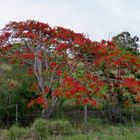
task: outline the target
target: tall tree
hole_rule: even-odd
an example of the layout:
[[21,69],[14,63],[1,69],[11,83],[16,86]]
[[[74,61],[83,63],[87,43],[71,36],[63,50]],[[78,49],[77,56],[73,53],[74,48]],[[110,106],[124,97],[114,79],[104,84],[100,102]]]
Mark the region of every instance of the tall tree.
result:
[[[51,107],[48,107],[48,112],[47,116],[50,116],[53,110],[55,105],[60,97],[72,98],[76,100],[77,103],[88,104],[95,106],[96,104],[105,103],[110,107],[114,106],[112,110],[117,107],[122,107],[125,103],[129,101],[129,95],[133,95],[139,102],[140,83],[136,77],[131,77],[130,73],[135,73],[139,70],[140,66],[140,58],[134,54],[127,51],[125,52],[114,43],[110,41],[104,41],[104,40],[100,42],[92,41],[83,35],[61,27],[52,28],[47,24],[35,21],[30,20],[25,22],[11,22],[2,30],[0,38],[0,43],[1,49],[0,51],[1,57],[6,57],[9,62],[22,64],[25,63],[29,65],[28,73],[35,75],[40,91],[37,99],[31,100],[29,106],[36,102],[45,106],[49,98],[51,98]],[[113,115],[116,115],[117,110]]]
[[[67,67],[66,66],[70,64],[71,58],[75,57],[75,59],[78,54],[78,48],[87,42],[89,42],[89,40],[85,38],[82,34],[74,33],[73,31],[59,27],[52,28],[47,24],[32,20],[27,20],[29,21],[21,22],[11,22],[4,27],[1,31],[0,40],[0,51],[1,57],[5,57],[9,63],[17,63],[22,65],[25,64],[29,65],[28,70],[29,75],[34,74],[36,78],[38,86],[40,90],[39,96],[36,100],[32,100],[32,102],[30,102],[29,106],[33,103],[35,102],[39,104],[42,104],[45,108],[48,104],[48,99],[46,98],[52,97],[52,107],[57,103],[58,99],[58,97],[54,96],[52,96],[53,91],[56,89],[59,84],[60,77],[62,73],[66,72]],[[74,63],[76,62],[75,60]]]
[[133,38],[129,32],[123,32],[121,33],[116,36],[112,38],[113,42],[119,47],[123,49],[129,50],[130,51],[135,54],[140,54],[139,49],[140,51],[140,45],[138,44],[139,38],[138,36],[134,36]]

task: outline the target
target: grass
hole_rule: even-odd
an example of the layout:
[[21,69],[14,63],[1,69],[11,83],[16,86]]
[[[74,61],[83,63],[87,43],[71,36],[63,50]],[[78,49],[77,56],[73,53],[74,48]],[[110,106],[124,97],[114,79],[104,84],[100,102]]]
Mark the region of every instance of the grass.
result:
[[130,124],[127,126],[122,125],[118,125],[114,126],[109,124],[102,124],[101,121],[102,120],[96,119],[92,120],[90,120],[88,126],[87,125],[88,129],[86,135],[83,130],[83,126],[77,128],[76,131],[80,133],[78,135],[78,133],[71,136],[60,136],[56,137],[54,136],[49,138],[48,140],[140,140],[140,123],[136,125],[135,129],[132,128]]
[[[47,133],[45,139],[37,139],[33,136],[30,136],[29,134],[31,134],[28,130],[31,128],[27,128],[29,137],[19,138],[19,137],[15,140],[140,140],[140,122],[136,122],[136,124],[135,128],[132,128],[131,124],[123,125],[115,125],[107,124],[103,123],[101,119],[96,119],[90,118],[88,121],[88,123],[86,128],[85,130],[84,124],[79,124],[79,125],[74,127],[74,131],[75,130],[73,134],[61,135],[48,135]],[[0,137],[0,139],[5,140],[12,140],[6,136],[9,132],[9,130],[1,130]],[[20,132],[19,130],[15,130],[16,132]],[[30,131],[32,131],[31,129]],[[19,128],[20,130],[20,127]]]
[[[57,110],[55,116],[58,116],[52,119],[54,120],[43,120],[37,119],[30,127],[26,128],[22,128],[17,126],[15,127],[11,127],[10,129],[6,129],[0,130],[0,140],[52,140],[140,140],[140,119],[136,119],[137,118],[139,118],[140,113],[139,108],[140,106],[136,106],[135,116],[136,122],[135,120],[135,127],[132,127],[132,125],[131,121],[129,121],[125,124],[110,124],[100,119],[98,113],[94,113],[88,114],[88,122],[85,126],[83,119],[83,111],[82,113],[83,108],[78,109],[72,106],[70,107],[72,108],[68,108],[68,111],[67,110],[63,112],[62,110]],[[60,133],[66,131],[68,133]],[[69,112],[68,116],[67,113],[65,112]],[[21,135],[23,135],[22,139]],[[11,138],[14,137],[13,139]]]

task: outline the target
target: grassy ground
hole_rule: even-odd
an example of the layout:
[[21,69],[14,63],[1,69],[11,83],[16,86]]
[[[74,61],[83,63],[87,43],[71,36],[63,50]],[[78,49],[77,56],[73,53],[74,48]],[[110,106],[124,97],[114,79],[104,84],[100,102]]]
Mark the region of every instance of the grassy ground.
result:
[[[56,115],[55,113],[54,116],[58,116],[54,118],[55,122],[52,123],[50,119],[47,123],[46,120],[41,121],[41,122],[37,120],[36,123],[35,123],[27,128],[14,127],[11,129],[0,130],[0,140],[140,140],[140,121],[139,117],[140,115],[139,106],[138,106],[135,112],[135,123],[133,127],[132,126],[131,119],[130,121],[128,120],[126,124],[110,124],[101,119],[100,114],[93,110],[94,114],[89,112],[88,121],[86,125],[85,125],[83,117],[84,116],[82,111],[78,109],[74,108],[68,108],[70,109],[64,111],[60,110],[56,111]],[[62,126],[60,128],[64,130],[69,133],[63,134],[65,133],[57,134],[51,134],[46,131],[46,130],[51,128],[51,130],[55,131],[59,131],[56,124],[54,124],[59,122]],[[50,126],[49,127],[46,125],[50,124]],[[70,123],[72,127],[69,126]],[[68,114],[67,116],[67,112],[69,112]],[[130,119],[130,117],[127,118]],[[66,123],[69,122],[69,124]],[[61,117],[61,122],[60,120]]]
[[[96,119],[94,120],[90,120],[87,127],[88,127],[87,133],[85,134],[84,132],[79,134],[76,134],[72,136],[66,136],[52,137],[47,140],[140,140],[140,122],[136,124],[135,128],[132,128],[131,124],[127,125],[127,126],[122,125],[118,125],[114,126],[109,124],[102,124],[100,120]],[[79,129],[81,130],[80,126]]]
[[[87,129],[85,129],[84,125],[80,124],[82,125],[77,126],[74,128],[74,132],[73,134],[63,135],[58,135],[56,136],[52,135],[50,136],[46,134],[46,138],[35,138],[35,136],[30,136],[25,138],[21,138],[21,137],[16,139],[17,140],[140,140],[140,122],[135,122],[136,124],[135,128],[132,128],[131,124],[123,125],[114,125],[116,126],[109,124],[105,124],[99,119],[90,119],[88,120]],[[8,132],[8,130],[2,130],[0,140],[14,140],[14,139],[8,138],[6,138],[6,136]],[[5,139],[4,137],[5,134]]]

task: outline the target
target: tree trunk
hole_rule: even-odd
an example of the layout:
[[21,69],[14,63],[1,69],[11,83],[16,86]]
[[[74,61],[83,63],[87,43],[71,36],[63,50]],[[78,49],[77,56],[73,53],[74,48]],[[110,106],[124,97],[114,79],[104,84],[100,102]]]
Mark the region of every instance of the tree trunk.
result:
[[56,108],[56,104],[58,103],[59,99],[60,98],[56,97],[52,104],[45,110],[44,111],[44,115],[42,117],[46,119],[49,119],[52,115]]

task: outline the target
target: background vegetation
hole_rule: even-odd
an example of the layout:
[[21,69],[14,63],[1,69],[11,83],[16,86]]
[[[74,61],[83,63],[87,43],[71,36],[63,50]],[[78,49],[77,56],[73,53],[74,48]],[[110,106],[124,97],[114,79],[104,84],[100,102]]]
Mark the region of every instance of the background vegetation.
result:
[[[140,132],[140,106],[138,102],[140,99],[135,100],[135,95],[139,94],[138,91],[129,90],[129,84],[127,88],[118,87],[118,83],[112,82],[106,80],[107,84],[100,90],[100,95],[96,94],[96,99],[103,103],[96,105],[96,100],[91,100],[92,102],[88,104],[89,99],[92,99],[92,96],[83,94],[87,91],[79,84],[69,77],[65,79],[63,85],[61,86],[59,94],[64,92],[69,93],[70,90],[73,95],[73,89],[78,92],[82,93],[84,98],[81,104],[77,102],[67,94],[59,98],[58,95],[59,102],[53,107],[53,100],[52,91],[58,87],[61,81],[60,75],[62,70],[69,72],[71,72],[71,67],[66,66],[60,70],[60,66],[58,71],[49,71],[48,75],[44,72],[36,76],[32,74],[33,70],[27,65],[17,61],[18,59],[14,57],[12,59],[12,65],[6,57],[5,60],[2,56],[0,59],[0,122],[0,138],[3,140],[71,140],[129,140],[127,139],[136,140],[140,140],[139,130]],[[129,56],[134,56],[135,59],[140,58],[140,54],[138,48],[138,39],[136,36],[132,38],[128,32],[123,32],[111,40],[121,50],[121,54],[125,54]],[[109,71],[105,63],[101,63],[95,69],[103,76],[110,78],[114,78],[116,74],[117,69]],[[76,66],[77,70],[72,73],[73,78],[78,78],[83,82],[82,76],[85,76],[83,70],[88,65],[84,65],[84,62],[80,61]],[[68,41],[62,39],[61,29],[65,34],[65,36],[69,38],[68,30],[59,27],[57,30],[57,36],[61,37],[56,39],[60,40],[57,50],[58,52],[66,47],[62,41],[67,43]],[[124,76],[129,76],[128,80],[134,80],[130,77],[135,77],[139,84],[140,76],[140,70],[129,70],[125,73],[121,75],[119,70],[118,75]],[[93,53],[80,50],[84,57],[85,64],[91,63],[95,56]],[[42,86],[42,79],[38,81],[40,88],[36,83],[39,76],[44,78],[45,84],[51,87],[47,88]],[[95,78],[97,77],[92,77],[97,81],[96,90],[92,92],[97,94],[102,83]],[[55,55],[56,62],[49,64],[56,68],[57,62],[61,62],[63,57],[59,56],[57,60]],[[25,58],[28,56],[29,63],[35,57],[30,54],[23,53]],[[47,106],[49,107],[46,112],[45,112],[44,107],[45,98],[48,102]],[[78,50],[72,50],[71,53],[76,58]],[[29,41],[34,37],[32,33],[25,34],[29,37]],[[45,64],[40,61],[44,58],[36,56],[40,64]],[[14,49],[20,48],[20,43],[18,44],[14,44]],[[50,58],[53,56],[52,49],[51,47],[49,54]],[[102,45],[111,44],[111,42],[106,43],[103,39]],[[43,119],[46,113],[50,115],[47,119]],[[71,58],[65,50],[66,55],[65,59]],[[85,81],[91,80],[90,74]],[[49,32],[43,29],[43,35]],[[39,91],[41,88],[41,96],[39,96]],[[101,96],[105,99],[103,100],[97,96]],[[102,50],[101,54],[107,51],[106,50]],[[65,61],[68,65],[71,61]],[[36,71],[40,68],[36,65]],[[72,89],[68,87],[72,83]],[[80,94],[74,98],[80,98]],[[46,91],[48,95],[43,96]],[[44,24],[39,23],[43,27],[44,29]],[[24,52],[27,48],[20,51]],[[139,85],[134,81],[137,87]],[[16,51],[17,55],[21,54]],[[62,74],[64,77],[65,73]],[[123,69],[127,70],[123,67]]]

